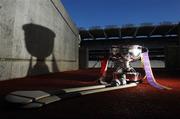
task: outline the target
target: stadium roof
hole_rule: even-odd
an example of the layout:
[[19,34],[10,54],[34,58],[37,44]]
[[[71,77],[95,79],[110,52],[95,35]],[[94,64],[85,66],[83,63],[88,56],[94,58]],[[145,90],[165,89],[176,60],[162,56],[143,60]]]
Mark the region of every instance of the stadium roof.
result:
[[80,34],[82,40],[92,40],[109,39],[118,39],[133,38],[148,37],[146,38],[153,37],[160,37],[177,36],[178,34],[178,27],[179,23],[176,23],[174,24],[170,22],[163,22],[157,25],[153,25],[152,23],[142,23],[142,24],[138,26],[134,26],[133,24],[128,24],[124,25],[121,27],[114,25],[110,25],[103,28],[99,26],[88,28],[90,29],[79,28]]

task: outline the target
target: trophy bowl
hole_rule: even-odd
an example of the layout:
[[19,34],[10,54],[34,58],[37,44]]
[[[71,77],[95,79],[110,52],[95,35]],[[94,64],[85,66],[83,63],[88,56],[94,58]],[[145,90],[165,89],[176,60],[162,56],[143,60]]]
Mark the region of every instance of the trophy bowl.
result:
[[121,56],[128,61],[132,61],[139,60],[141,56],[142,50],[142,46],[138,45],[125,45],[127,46],[122,46],[121,49]]

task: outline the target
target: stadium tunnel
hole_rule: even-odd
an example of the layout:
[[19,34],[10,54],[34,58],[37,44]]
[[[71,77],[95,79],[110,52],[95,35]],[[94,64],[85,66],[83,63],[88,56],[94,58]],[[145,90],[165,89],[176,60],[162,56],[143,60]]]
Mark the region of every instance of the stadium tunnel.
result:
[[[177,69],[180,67],[180,61],[179,63],[180,57],[179,51],[180,49],[180,23],[162,22],[161,24],[155,25],[151,23],[142,23],[141,25],[137,26],[130,24],[124,25],[121,27],[114,25],[110,25],[105,27],[95,26],[97,27],[92,27],[88,29],[83,28],[79,28],[81,38],[80,57],[79,61],[81,62],[80,64],[80,68],[95,68],[100,67],[99,63],[101,57],[109,53],[112,45],[121,45],[119,46],[126,45],[137,44],[148,48],[149,49],[149,53],[150,59],[152,63],[152,67],[157,68],[165,68],[170,70]],[[137,63],[131,64],[136,67],[141,67],[140,63],[136,62]]]

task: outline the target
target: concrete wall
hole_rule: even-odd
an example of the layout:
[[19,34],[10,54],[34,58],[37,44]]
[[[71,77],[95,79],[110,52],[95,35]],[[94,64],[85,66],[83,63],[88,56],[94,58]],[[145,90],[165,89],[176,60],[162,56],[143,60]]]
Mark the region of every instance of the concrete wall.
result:
[[1,0],[0,3],[0,80],[13,79],[13,78],[22,77],[33,75],[47,74],[53,72],[65,71],[70,70],[77,70],[79,65],[78,60],[79,55],[78,52],[78,48],[80,40],[78,31],[76,27],[71,20],[61,3],[59,3],[59,0]]

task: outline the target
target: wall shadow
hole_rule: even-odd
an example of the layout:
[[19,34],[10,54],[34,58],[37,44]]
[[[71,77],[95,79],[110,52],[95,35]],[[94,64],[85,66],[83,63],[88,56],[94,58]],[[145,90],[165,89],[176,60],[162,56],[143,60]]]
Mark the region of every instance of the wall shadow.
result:
[[[27,51],[31,54],[31,59],[30,58],[29,68],[27,74],[28,76],[37,75],[46,74],[50,73],[49,69],[46,63],[45,62],[47,57],[51,55],[53,55],[53,59],[52,62],[56,62],[56,60],[53,53],[54,45],[54,40],[55,36],[56,36],[54,32],[48,28],[35,24],[26,24],[21,28],[23,28],[25,37],[25,43]],[[33,63],[33,58],[32,57],[36,57],[36,63],[33,67],[32,65]],[[57,68],[54,69],[58,70]],[[52,65],[53,68],[54,65]],[[55,63],[54,63],[53,64],[57,64]],[[55,67],[57,67],[56,65]]]

